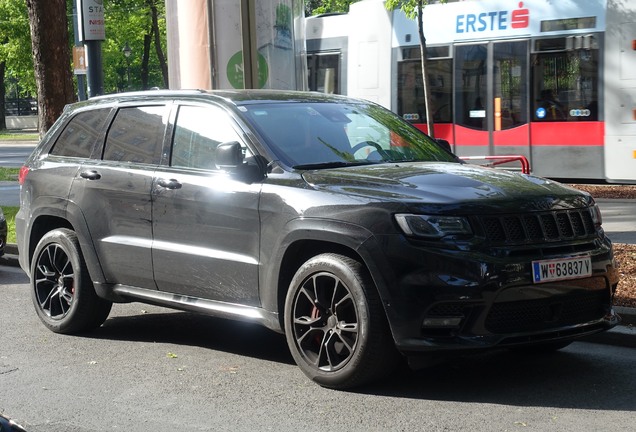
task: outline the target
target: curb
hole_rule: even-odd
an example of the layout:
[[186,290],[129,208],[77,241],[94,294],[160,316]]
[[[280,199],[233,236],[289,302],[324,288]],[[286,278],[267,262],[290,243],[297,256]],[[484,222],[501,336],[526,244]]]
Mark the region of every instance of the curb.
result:
[[[634,348],[636,348],[636,308],[614,306],[615,311],[621,318],[621,323],[615,327],[607,331],[582,338],[580,340],[586,342]],[[5,248],[5,254],[0,257],[0,265],[15,267],[19,268],[17,244],[7,244]]]

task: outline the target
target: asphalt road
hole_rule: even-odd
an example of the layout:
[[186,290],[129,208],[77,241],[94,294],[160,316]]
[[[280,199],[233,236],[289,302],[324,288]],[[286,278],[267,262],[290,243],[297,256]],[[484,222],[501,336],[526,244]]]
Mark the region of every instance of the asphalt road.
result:
[[84,336],[64,336],[51,333],[38,321],[29,297],[26,277],[18,268],[0,267],[0,412],[17,420],[31,432],[172,431],[336,431],[603,431],[632,430],[636,421],[636,376],[633,372],[635,349],[579,341],[557,354],[541,356],[521,356],[504,351],[455,360],[417,373],[405,370],[376,385],[349,392],[329,391],[310,382],[293,363],[283,336],[259,327],[138,304],[117,305],[103,327]]
[[21,167],[24,163],[24,162],[31,153],[35,147],[34,143],[29,142],[22,144],[4,144],[0,145],[0,167]]

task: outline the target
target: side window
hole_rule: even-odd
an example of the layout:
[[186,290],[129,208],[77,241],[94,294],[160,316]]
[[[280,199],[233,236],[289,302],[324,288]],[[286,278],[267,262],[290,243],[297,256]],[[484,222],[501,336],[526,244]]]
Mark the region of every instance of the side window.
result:
[[97,139],[103,130],[104,123],[111,109],[96,109],[93,110],[81,112],[72,118],[58,138],[50,153],[54,155],[86,158],[90,157]]
[[534,41],[536,53],[532,55],[532,61],[533,81],[532,85],[533,101],[532,105],[534,121],[548,122],[553,121],[569,122],[584,121],[597,121],[602,118],[598,104],[602,79],[601,73],[598,35],[575,36],[577,37],[539,39]]
[[215,150],[220,143],[232,141],[240,141],[239,137],[232,125],[231,119],[222,109],[214,107],[188,106],[180,106],[175,124],[171,160],[171,166],[178,167],[208,169],[216,170],[215,159]]
[[167,106],[141,106],[120,109],[115,118],[108,133],[104,150],[103,159],[115,161],[154,164],[160,164],[162,141],[166,123],[166,116]]

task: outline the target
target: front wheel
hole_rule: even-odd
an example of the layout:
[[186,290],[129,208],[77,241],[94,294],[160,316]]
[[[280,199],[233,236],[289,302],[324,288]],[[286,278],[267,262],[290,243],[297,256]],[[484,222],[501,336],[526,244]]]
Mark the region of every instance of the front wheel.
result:
[[46,234],[40,241],[36,247],[31,267],[31,286],[32,298],[37,314],[46,327],[57,333],[70,334],[88,330],[100,326],[106,319],[112,307],[112,303],[98,297],[88,274],[76,234],[68,229],[57,229]]
[[326,387],[341,389],[355,387],[391,373],[398,357],[379,296],[369,274],[359,261],[337,254],[322,254],[310,259],[299,268],[291,282],[285,304],[285,332],[289,348],[296,362],[304,373],[317,383]]

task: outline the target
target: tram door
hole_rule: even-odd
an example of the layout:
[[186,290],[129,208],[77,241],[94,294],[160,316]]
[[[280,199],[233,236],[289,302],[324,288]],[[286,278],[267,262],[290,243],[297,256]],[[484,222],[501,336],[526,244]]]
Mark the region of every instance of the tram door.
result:
[[529,119],[528,40],[469,44],[455,45],[455,151],[459,156],[519,154],[530,157]]

